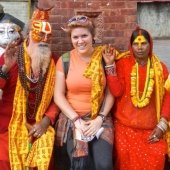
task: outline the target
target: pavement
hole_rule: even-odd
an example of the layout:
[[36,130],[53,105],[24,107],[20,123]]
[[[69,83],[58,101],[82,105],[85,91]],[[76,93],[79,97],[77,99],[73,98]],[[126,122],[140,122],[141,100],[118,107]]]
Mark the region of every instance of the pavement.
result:
[[170,41],[169,39],[167,40],[154,40],[153,43],[153,48],[154,46],[153,50],[155,54],[159,57],[162,62],[164,62],[164,65],[165,63],[170,73]]

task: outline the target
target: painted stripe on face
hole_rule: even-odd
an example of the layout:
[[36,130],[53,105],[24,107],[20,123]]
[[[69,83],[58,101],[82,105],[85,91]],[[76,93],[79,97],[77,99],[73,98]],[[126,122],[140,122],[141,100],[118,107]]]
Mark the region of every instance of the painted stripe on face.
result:
[[133,42],[134,43],[138,45],[138,47],[141,47],[143,43],[147,43],[147,42],[146,38],[142,35],[138,35]]
[[52,33],[52,29],[50,24],[49,22],[41,21],[33,21],[32,24],[32,39],[37,42],[43,41],[41,40],[44,38],[44,34],[47,35],[48,35]]

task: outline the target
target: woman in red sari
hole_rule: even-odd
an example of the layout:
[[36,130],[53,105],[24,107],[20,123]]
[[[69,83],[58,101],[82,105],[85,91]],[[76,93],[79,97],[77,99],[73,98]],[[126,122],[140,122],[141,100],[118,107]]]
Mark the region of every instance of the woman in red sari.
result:
[[108,85],[112,94],[117,97],[116,103],[116,107],[114,115],[115,131],[115,170],[163,170],[164,166],[165,156],[167,152],[167,144],[163,137],[168,128],[168,121],[170,118],[170,110],[168,102],[170,98],[168,93],[164,88],[164,80],[167,80],[168,72],[166,66],[162,63],[159,60],[152,52],[152,38],[146,30],[138,28],[131,34],[130,45],[130,50],[120,55],[121,59],[115,63],[114,55],[110,53],[110,50],[103,54],[104,59],[106,63],[106,72]]

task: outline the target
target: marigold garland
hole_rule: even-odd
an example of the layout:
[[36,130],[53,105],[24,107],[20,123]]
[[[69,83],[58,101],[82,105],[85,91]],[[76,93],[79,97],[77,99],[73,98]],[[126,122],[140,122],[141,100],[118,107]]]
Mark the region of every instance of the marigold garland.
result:
[[153,92],[154,80],[154,70],[155,69],[151,68],[151,64],[150,59],[148,59],[147,66],[147,70],[145,84],[144,90],[142,95],[140,98],[139,91],[139,75],[138,66],[139,68],[137,61],[136,63],[133,67],[132,69],[131,76],[131,99],[134,106],[140,108],[147,106],[149,104],[152,92]]

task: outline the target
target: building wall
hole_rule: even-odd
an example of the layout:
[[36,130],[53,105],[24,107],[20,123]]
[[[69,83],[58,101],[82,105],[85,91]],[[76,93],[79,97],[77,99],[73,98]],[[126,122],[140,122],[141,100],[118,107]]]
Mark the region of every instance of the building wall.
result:
[[[54,0],[55,6],[52,10],[50,16],[50,20],[53,26],[53,31],[52,48],[53,52],[59,55],[71,49],[72,47],[70,41],[70,39],[67,35],[61,28],[65,26],[69,18],[77,14],[83,14],[89,16],[95,23],[97,27],[95,40],[97,45],[100,44],[106,44],[110,43],[122,51],[127,49],[129,40],[132,31],[138,25],[150,31],[153,37],[169,37],[170,32],[168,28],[170,23],[169,19],[169,15],[170,7],[167,3],[169,4],[170,0],[161,0],[157,1],[147,0]],[[29,6],[28,0],[0,0],[0,2],[4,7],[5,12],[7,12],[15,16],[25,22],[29,21],[29,14],[32,10]],[[38,0],[31,0],[32,4],[31,8],[33,8],[33,3]],[[160,1],[162,4],[160,5]]]
[[155,3],[138,3],[137,13],[138,15],[138,22],[141,27],[146,29],[151,33],[154,38],[161,39],[166,39],[170,38],[170,19],[169,21],[170,15],[170,2],[159,2]]
[[60,54],[72,48],[70,43],[70,39],[67,35],[61,28],[61,26],[65,27],[64,26],[67,22],[69,18],[77,14],[83,14],[88,16],[93,19],[96,24],[98,28],[97,35],[95,38],[97,44],[103,44],[112,43],[116,48],[117,46],[120,50],[124,50],[127,46],[128,40],[132,30],[136,27],[137,17],[137,4],[135,0],[113,0],[115,1],[107,0],[64,0],[66,1],[60,0],[55,0],[56,4],[54,8],[51,13],[51,22],[53,25],[53,51],[54,51]]
[[22,1],[24,0],[17,0],[9,1],[11,0],[6,1],[1,0],[0,2],[1,6],[2,4],[4,8],[4,12],[8,13],[14,16],[24,22],[27,23],[29,19],[29,9],[28,0]]

